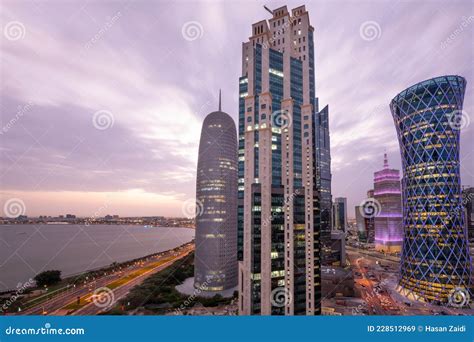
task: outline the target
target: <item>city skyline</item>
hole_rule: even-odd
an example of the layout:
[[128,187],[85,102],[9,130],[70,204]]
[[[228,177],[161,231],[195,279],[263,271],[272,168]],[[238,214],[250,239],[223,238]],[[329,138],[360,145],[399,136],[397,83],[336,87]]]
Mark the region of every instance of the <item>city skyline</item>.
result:
[[[107,203],[108,213],[124,216],[182,216],[182,203],[193,197],[199,130],[205,115],[217,102],[215,91],[221,83],[225,94],[224,106],[236,123],[238,114],[238,81],[240,61],[235,51],[239,49],[243,37],[248,37],[248,21],[254,22],[266,14],[261,2],[249,2],[245,7],[223,3],[151,5],[118,3],[99,5],[58,4],[55,9],[39,4],[5,2],[9,5],[2,9],[2,87],[1,158],[2,190],[0,201],[1,207],[10,198],[21,198],[29,216],[69,213],[88,217]],[[371,186],[370,171],[379,166],[378,157],[385,148],[395,168],[401,168],[395,131],[388,106],[390,101],[399,91],[420,80],[447,74],[463,75],[467,80],[466,94],[472,93],[473,69],[466,56],[473,37],[474,17],[468,0],[443,5],[441,11],[437,2],[420,4],[414,8],[408,3],[370,2],[356,4],[317,2],[305,4],[315,26],[316,90],[321,104],[329,103],[333,184],[333,197],[348,197],[348,208],[354,208]],[[466,147],[474,144],[472,124],[461,131],[461,177],[464,185],[474,184],[472,169],[474,157]],[[6,31],[7,23],[21,22],[19,40]],[[472,96],[466,96],[465,112],[474,112]],[[110,121],[103,126],[92,118],[97,113]],[[365,23],[372,23],[373,36],[363,29]],[[281,2],[264,3],[272,9],[279,7]],[[437,25],[428,25],[418,17],[428,18]],[[300,6],[301,2],[287,2],[289,8]],[[38,13],[49,17],[46,22]],[[350,209],[347,216],[355,217]]]
[[[48,5],[29,0],[0,7],[1,78],[0,91],[0,207],[1,241],[0,256],[0,315],[245,316],[473,316],[473,283],[472,194],[474,151],[474,129],[470,119],[474,110],[472,48],[474,33],[474,2],[455,0],[446,5],[435,0],[398,2],[365,0],[299,3],[205,0],[187,4],[175,1],[84,3],[77,1]],[[384,330],[366,325],[369,333],[408,333],[399,326]],[[424,326],[412,325],[411,332],[421,335]]]

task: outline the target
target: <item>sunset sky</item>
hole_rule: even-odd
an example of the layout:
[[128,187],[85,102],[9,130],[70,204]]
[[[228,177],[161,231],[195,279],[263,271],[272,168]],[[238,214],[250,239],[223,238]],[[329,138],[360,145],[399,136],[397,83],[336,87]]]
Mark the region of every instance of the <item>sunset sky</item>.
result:
[[[474,186],[474,96],[473,89],[474,9],[471,1],[276,1],[26,1],[2,1],[0,16],[2,31],[1,41],[0,205],[13,198],[21,199],[29,216],[73,213],[81,216],[113,214],[124,216],[158,215],[182,216],[182,202],[195,196],[195,175],[199,137],[202,122],[206,114],[217,109],[218,89],[222,88],[222,109],[238,121],[238,78],[241,74],[241,44],[251,35],[251,24],[271,15],[262,8],[264,4],[273,9],[286,4],[289,9],[305,4],[315,31],[316,73],[316,92],[321,106],[329,104],[333,182],[332,195],[348,197],[349,217],[354,217],[354,208],[372,186],[373,173],[382,167],[384,149],[388,154],[391,165],[400,169],[400,155],[394,126],[388,105],[392,98],[407,87],[425,79],[446,74],[458,74],[468,79],[464,107],[469,123],[461,131],[462,184]],[[369,22],[375,27],[375,37],[361,29]]]

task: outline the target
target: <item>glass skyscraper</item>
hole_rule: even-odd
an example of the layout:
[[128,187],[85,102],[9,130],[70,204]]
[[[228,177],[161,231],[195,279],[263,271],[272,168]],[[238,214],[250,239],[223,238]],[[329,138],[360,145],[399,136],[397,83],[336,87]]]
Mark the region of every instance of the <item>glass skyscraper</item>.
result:
[[[333,241],[331,237],[332,223],[332,201],[331,180],[332,182],[331,167],[330,140],[329,123],[329,108],[327,104],[322,110],[316,113],[314,118],[315,142],[316,179],[316,185],[320,193],[320,232],[321,254],[322,264],[329,264],[334,259],[334,244],[338,242]],[[318,101],[316,101],[316,107],[318,107]]]
[[390,106],[397,131],[403,165],[402,194],[404,234],[399,289],[402,293],[412,298],[425,301],[444,303],[448,301],[449,294],[457,289],[470,289],[471,267],[467,235],[463,222],[461,194],[459,149],[460,135],[459,128],[451,124],[453,116],[462,111],[466,82],[461,76],[443,76],[430,79],[414,85],[401,92],[391,101]]
[[470,187],[463,189],[462,193],[463,195],[463,202],[465,217],[465,226],[468,232],[468,238],[470,239],[474,239],[474,187]]
[[347,228],[347,199],[344,197],[336,197],[334,201],[333,208],[333,230],[338,231],[346,232]]
[[272,19],[260,21],[252,25],[252,36],[242,46],[242,75],[239,80],[239,204],[238,208],[239,226],[239,313],[246,315],[312,315],[320,313],[321,288],[320,267],[319,193],[316,187],[314,146],[315,142],[314,119],[316,111],[313,28],[310,24],[309,15],[304,6],[297,7],[290,12],[284,6],[272,11]]
[[233,119],[227,114],[221,111],[220,96],[219,97],[219,110],[211,113],[204,120],[201,133],[197,171],[196,200],[197,204],[196,211],[195,286],[210,291],[222,291],[235,287],[237,283],[237,145],[236,127]]

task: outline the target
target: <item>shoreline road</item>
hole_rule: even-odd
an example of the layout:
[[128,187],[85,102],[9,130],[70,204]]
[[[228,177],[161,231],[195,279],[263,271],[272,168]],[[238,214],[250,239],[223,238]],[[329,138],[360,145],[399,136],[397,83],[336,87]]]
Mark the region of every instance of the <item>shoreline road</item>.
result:
[[[148,260],[129,267],[75,287],[72,286],[65,291],[44,302],[27,309],[16,315],[94,315],[106,310],[127,294],[130,289],[144,281],[147,277],[166,268],[175,261],[185,257],[194,250],[194,245],[186,245],[177,250],[170,251],[162,255],[156,257],[152,257]],[[95,301],[99,305],[96,305],[92,299],[94,292],[100,288],[107,288],[110,290],[101,295],[108,295],[112,298],[101,298]],[[110,300],[110,305],[104,308],[101,304],[104,299]]]
[[108,305],[104,307],[100,304],[101,300],[97,300],[98,304],[97,304],[92,301],[81,308],[73,312],[71,315],[96,315],[113,307],[118,301],[126,296],[133,287],[140,284],[147,278],[151,275],[163,270],[168,267],[176,261],[185,257],[195,248],[187,248],[182,251],[171,259],[158,266],[155,267],[138,276],[132,280],[116,288],[111,292],[109,294],[105,294]]

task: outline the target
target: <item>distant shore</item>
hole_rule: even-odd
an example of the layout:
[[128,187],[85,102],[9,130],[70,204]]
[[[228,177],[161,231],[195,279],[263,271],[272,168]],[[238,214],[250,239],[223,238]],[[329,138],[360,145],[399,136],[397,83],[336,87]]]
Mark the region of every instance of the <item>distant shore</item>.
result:
[[0,227],[3,226],[27,225],[36,225],[40,224],[49,225],[83,225],[87,226],[102,225],[123,225],[142,226],[146,228],[178,228],[195,229],[195,226],[171,225],[145,225],[137,223],[118,223],[102,222],[88,223],[66,222],[25,222],[27,223],[21,222],[16,223],[0,223]]
[[195,229],[195,224],[194,219],[182,218],[149,217],[125,217],[121,218],[117,217],[105,217],[101,218],[93,217],[77,217],[70,215],[73,217],[28,217],[6,218],[0,217],[0,225],[72,225],[83,225],[87,226],[98,225],[128,225],[143,226],[147,228],[158,228],[162,227],[169,228],[186,228]]

